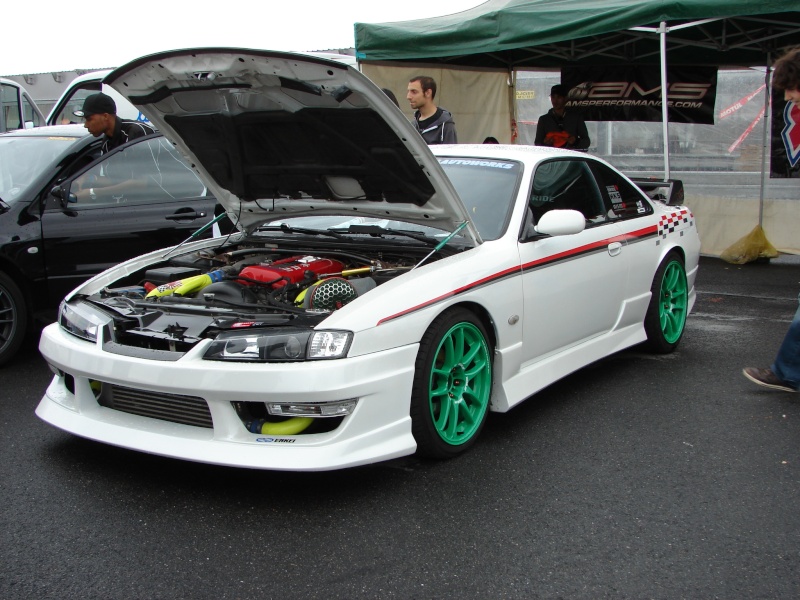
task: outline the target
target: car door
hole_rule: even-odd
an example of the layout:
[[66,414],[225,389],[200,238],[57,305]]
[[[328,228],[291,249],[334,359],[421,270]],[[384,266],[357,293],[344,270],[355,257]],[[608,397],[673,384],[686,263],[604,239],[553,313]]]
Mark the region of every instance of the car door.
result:
[[59,198],[51,195],[42,216],[42,233],[49,290],[54,299],[60,297],[86,279],[122,261],[151,251],[180,243],[213,218],[215,199],[207,194],[206,188],[169,142],[159,135],[138,139],[106,155],[56,188]]
[[[639,188],[619,172],[598,161],[591,161],[590,167],[598,184],[602,197],[611,217],[618,227],[624,238],[629,260],[629,269],[625,292],[625,299],[631,302],[649,293],[654,273],[661,250],[658,232],[657,219],[651,202]],[[641,315],[630,310],[619,326],[626,326],[639,321]]]
[[585,230],[575,235],[547,236],[535,235],[521,238],[519,246],[523,277],[524,317],[524,348],[523,367],[558,352],[609,332],[614,326],[620,313],[628,269],[628,259],[618,225],[610,217],[602,199],[599,188],[586,159],[579,157],[546,161],[538,166],[533,178],[529,198],[529,215],[535,224],[547,211],[555,209],[571,209],[580,211],[586,220]]
[[42,126],[44,122],[44,118],[38,107],[25,90],[18,84],[12,80],[4,80],[0,85],[0,132],[10,131],[18,129],[27,129]]

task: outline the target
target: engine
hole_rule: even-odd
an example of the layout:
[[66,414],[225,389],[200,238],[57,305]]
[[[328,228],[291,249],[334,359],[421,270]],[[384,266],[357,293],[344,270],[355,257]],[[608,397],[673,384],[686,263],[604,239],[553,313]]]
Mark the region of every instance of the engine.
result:
[[385,281],[411,268],[411,264],[386,264],[379,260],[332,256],[328,257],[303,254],[283,257],[245,249],[213,256],[195,256],[170,262],[169,266],[159,266],[146,270],[138,285],[104,289],[102,295],[106,300],[121,297],[139,300],[155,304],[194,304],[210,307],[250,310],[255,309],[296,312],[329,312],[340,308]]

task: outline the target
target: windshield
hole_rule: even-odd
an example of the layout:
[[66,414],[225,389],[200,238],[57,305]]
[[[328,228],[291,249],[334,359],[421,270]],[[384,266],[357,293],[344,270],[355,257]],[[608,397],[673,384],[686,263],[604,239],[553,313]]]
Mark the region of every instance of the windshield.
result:
[[71,145],[77,140],[73,137],[15,136],[0,136],[0,199],[10,204],[21,197],[36,177],[48,169],[49,165]]
[[[284,218],[266,222],[259,228],[259,232],[278,231],[282,233],[317,234],[322,234],[341,239],[345,239],[345,235],[372,237],[397,237],[410,238],[429,245],[434,245],[448,236],[451,232],[415,223],[370,217],[353,217],[352,214],[333,216],[305,216]],[[463,235],[453,236],[463,243],[466,239]]]
[[517,192],[521,165],[514,161],[474,158],[437,157],[439,161],[484,240],[495,240],[502,236],[506,229]]
[[[502,236],[506,230],[517,193],[521,171],[521,164],[515,161],[471,158],[439,157],[439,162],[452,182],[460,198],[471,217],[483,240],[495,240]],[[406,223],[394,220],[362,217],[356,218],[349,214],[340,216],[295,217],[275,220],[265,223],[266,227],[283,225],[322,230],[336,230],[350,229],[355,233],[361,225],[377,226],[385,230],[396,230],[421,233],[434,239],[444,239],[450,232],[418,224]]]

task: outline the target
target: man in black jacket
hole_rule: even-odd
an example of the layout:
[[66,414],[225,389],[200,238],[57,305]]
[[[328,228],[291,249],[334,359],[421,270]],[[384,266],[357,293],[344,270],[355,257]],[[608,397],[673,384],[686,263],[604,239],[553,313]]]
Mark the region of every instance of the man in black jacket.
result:
[[539,118],[534,145],[556,147],[577,150],[587,150],[590,144],[590,138],[584,120],[576,111],[567,111],[566,107],[567,95],[567,88],[561,84],[552,86],[550,96],[552,107],[547,113]]
[[109,96],[103,93],[88,95],[84,102],[82,110],[74,111],[74,115],[85,118],[84,125],[91,134],[96,137],[105,136],[100,153],[104,154],[129,141],[155,132],[151,126],[141,122],[121,119],[116,115],[116,106],[114,100]]
[[416,76],[409,81],[407,91],[407,98],[411,107],[415,111],[414,118],[414,124],[428,145],[437,144],[457,144],[457,138],[454,120],[449,112],[437,106],[434,101],[437,89],[435,80],[427,76]]

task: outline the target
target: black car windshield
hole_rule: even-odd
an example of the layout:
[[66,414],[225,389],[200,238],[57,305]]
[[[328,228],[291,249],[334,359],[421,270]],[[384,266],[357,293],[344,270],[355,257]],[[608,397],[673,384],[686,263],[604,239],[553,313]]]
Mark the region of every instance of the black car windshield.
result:
[[517,193],[521,169],[519,162],[498,159],[445,157],[439,156],[438,160],[454,187],[481,236],[485,240],[494,240],[502,236],[506,229]]
[[51,164],[72,144],[76,141],[75,137],[1,135],[0,140],[0,199],[10,204],[25,196],[24,192],[39,175],[46,171]]

